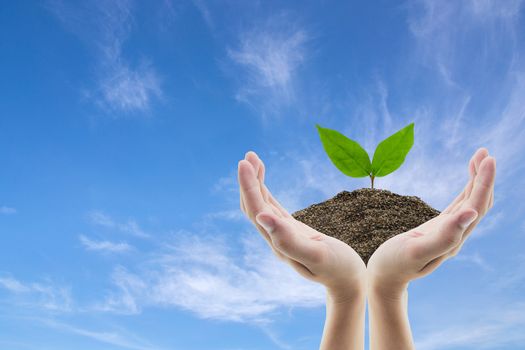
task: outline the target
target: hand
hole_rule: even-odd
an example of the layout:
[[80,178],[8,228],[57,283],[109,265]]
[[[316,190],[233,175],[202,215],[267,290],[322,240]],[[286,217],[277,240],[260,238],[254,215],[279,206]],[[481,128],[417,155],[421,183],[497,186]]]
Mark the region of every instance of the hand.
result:
[[[462,193],[438,216],[411,230],[402,234],[395,236],[382,244],[374,253],[369,260],[367,270],[370,283],[374,288],[378,288],[388,293],[397,292],[403,292],[409,281],[426,275],[432,272],[445,260],[456,255],[472,231],[482,218],[493,205],[493,196],[496,166],[495,159],[488,155],[487,149],[481,148],[472,157],[469,164],[470,178]],[[390,293],[389,297],[395,296]]]
[[277,257],[286,262],[300,274],[310,280],[323,284],[327,288],[329,295],[335,303],[346,301],[358,295],[363,295],[365,288],[366,267],[359,255],[347,244],[315,230],[291,216],[272,195],[264,183],[265,167],[263,163],[255,153],[251,151],[246,153],[245,159],[238,162],[238,178],[240,186],[240,201],[241,209],[254,224],[267,242]]

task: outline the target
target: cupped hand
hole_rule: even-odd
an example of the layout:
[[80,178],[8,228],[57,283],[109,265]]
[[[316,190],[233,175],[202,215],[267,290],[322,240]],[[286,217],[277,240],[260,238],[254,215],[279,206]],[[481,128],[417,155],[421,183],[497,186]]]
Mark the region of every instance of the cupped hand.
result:
[[471,159],[469,165],[470,179],[462,192],[440,215],[409,231],[393,237],[382,244],[371,257],[367,266],[368,280],[375,286],[379,286],[384,290],[392,290],[403,291],[409,281],[426,275],[432,272],[445,260],[456,255],[469,235],[482,218],[493,205],[493,197],[496,167],[495,159],[489,155],[485,148],[479,148]]
[[289,264],[300,274],[308,279],[325,285],[330,293],[331,297],[344,301],[363,291],[365,286],[366,268],[364,263],[357,253],[345,243],[322,233],[297,220],[285,210],[282,206],[273,196],[264,182],[265,172],[265,166],[255,152],[251,151],[246,153],[245,159],[238,162],[238,179],[240,187],[240,201],[241,209],[258,230],[267,242],[277,257]]

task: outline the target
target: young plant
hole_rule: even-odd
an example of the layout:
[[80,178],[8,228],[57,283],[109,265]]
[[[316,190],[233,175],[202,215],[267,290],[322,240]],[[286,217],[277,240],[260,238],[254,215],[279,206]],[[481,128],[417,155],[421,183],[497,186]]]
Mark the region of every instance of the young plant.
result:
[[403,163],[414,142],[414,124],[413,122],[379,143],[374,153],[372,163],[368,154],[357,142],[350,139],[337,131],[322,127],[316,124],[324,149],[333,163],[340,171],[349,176],[358,178],[361,177],[369,176],[371,180],[371,188],[374,189],[374,181],[375,177],[382,177],[387,175],[398,169]]

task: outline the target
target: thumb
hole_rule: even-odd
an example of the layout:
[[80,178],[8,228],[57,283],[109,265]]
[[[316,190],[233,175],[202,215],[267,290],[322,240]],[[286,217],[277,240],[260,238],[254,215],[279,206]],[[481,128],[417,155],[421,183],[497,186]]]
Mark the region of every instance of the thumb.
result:
[[311,239],[297,231],[296,227],[288,220],[280,217],[272,213],[263,212],[258,214],[255,219],[268,233],[275,248],[290,258],[299,262],[306,264],[318,264],[322,259],[323,251],[320,242]]
[[478,214],[474,209],[466,209],[460,210],[455,213],[447,215],[435,231],[423,236],[414,239],[414,257],[419,260],[429,261],[445,254],[458,245],[461,241],[464,232],[471,223],[477,218]]

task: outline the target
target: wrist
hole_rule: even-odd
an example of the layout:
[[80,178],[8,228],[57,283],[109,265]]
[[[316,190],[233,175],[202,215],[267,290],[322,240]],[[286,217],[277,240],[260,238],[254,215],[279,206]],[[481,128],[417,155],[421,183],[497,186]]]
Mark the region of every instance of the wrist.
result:
[[346,287],[330,287],[326,286],[326,291],[327,303],[333,305],[340,305],[362,303],[366,297],[366,287],[363,283],[363,285],[353,285]]
[[367,293],[368,297],[372,302],[376,301],[395,302],[400,302],[406,300],[408,291],[408,282],[400,281],[389,281],[383,280],[371,279],[367,285]]

